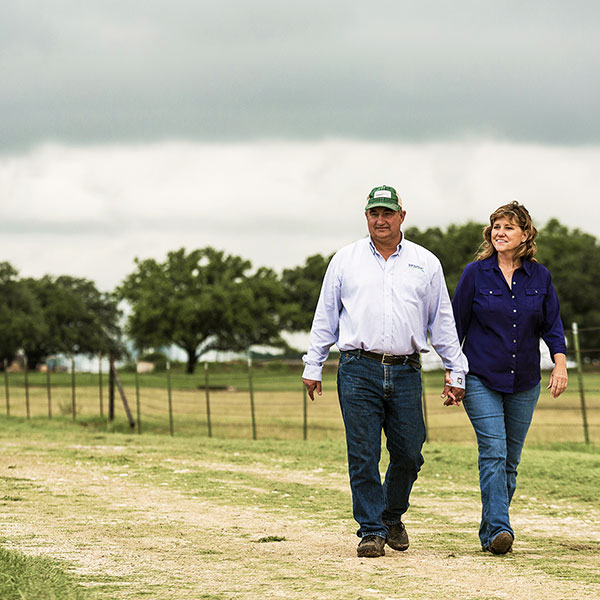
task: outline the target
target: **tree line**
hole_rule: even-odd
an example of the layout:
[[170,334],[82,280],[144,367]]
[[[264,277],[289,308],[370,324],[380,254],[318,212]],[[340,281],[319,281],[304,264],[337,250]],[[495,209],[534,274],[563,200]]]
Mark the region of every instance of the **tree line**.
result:
[[[192,373],[198,360],[209,350],[243,351],[255,345],[265,345],[288,349],[281,335],[283,331],[306,331],[310,328],[324,273],[331,256],[310,255],[302,265],[284,270],[279,274],[267,267],[254,268],[249,260],[209,247],[188,251],[183,248],[168,253],[164,261],[136,259],[134,269],[113,292],[100,292],[91,280],[67,276],[45,276],[39,279],[18,277],[18,272],[7,262],[0,264],[0,367],[20,352],[26,356],[30,368],[34,368],[56,354],[112,354],[118,357],[126,354],[123,338],[128,337],[140,352],[175,345],[187,354],[187,372]],[[540,230],[537,258],[550,269],[561,303],[561,315],[566,329],[573,320],[586,328],[600,327],[600,308],[597,301],[600,272],[600,247],[595,237],[576,229],[570,230],[553,218]],[[471,222],[461,225],[450,225],[447,229],[410,227],[405,230],[406,237],[430,249],[441,261],[450,293],[454,291],[465,264],[473,260],[482,238],[483,224]],[[593,331],[586,341],[600,355],[600,333]]]

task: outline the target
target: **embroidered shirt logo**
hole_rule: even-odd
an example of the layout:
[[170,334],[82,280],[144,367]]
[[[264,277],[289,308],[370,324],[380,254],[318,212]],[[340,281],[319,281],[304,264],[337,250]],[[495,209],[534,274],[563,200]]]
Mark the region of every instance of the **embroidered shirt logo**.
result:
[[422,266],[411,263],[408,263],[408,267],[411,268],[413,268],[419,270],[424,273],[424,269]]

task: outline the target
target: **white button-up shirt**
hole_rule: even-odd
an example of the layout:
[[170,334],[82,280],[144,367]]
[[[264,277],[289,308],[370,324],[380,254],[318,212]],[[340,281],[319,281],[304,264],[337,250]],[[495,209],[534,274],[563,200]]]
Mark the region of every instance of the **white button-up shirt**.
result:
[[379,253],[369,236],[343,248],[334,255],[325,275],[311,330],[309,348],[303,359],[305,366],[303,378],[320,381],[322,376],[322,367],[333,344],[337,344],[340,351],[360,349],[373,352],[399,355],[428,352],[427,337],[441,358],[445,368],[450,369],[452,385],[464,388],[465,376],[468,370],[468,362],[461,350],[455,326],[452,308],[439,259],[428,250],[403,238],[396,252],[386,260]]

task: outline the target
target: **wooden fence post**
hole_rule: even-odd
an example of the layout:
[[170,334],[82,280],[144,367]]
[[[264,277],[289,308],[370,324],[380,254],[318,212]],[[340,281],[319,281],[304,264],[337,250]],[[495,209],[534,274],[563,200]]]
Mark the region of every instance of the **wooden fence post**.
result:
[[135,423],[132,417],[128,404],[124,390],[116,369],[113,362],[112,369],[113,373],[114,381],[119,391],[122,401],[125,412],[131,429],[135,428]]

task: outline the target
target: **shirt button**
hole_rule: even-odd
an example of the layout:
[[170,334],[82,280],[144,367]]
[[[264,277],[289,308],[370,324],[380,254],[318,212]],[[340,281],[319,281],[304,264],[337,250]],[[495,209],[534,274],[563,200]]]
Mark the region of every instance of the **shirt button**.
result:
[[517,309],[513,309],[513,312],[516,313],[517,311]]
[[513,324],[513,328],[516,328],[517,325],[515,324]]
[[513,343],[517,343],[517,340],[515,339],[513,339]]
[[491,294],[494,292],[491,290],[488,292]]
[[512,357],[515,358],[516,356],[516,354],[512,354]]
[[510,373],[513,374],[514,374],[514,370],[511,370]]
[[515,296],[514,295],[510,296],[513,298],[511,299],[515,299]]

